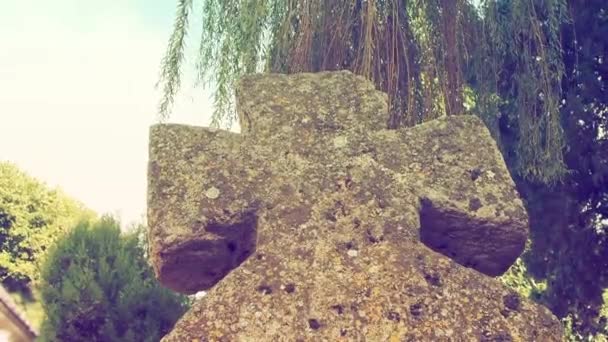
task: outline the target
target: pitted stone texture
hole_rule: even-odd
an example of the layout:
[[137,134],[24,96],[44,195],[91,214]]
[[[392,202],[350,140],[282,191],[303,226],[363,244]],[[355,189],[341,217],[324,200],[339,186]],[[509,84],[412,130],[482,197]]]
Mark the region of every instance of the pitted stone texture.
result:
[[559,323],[547,310],[515,296],[495,280],[476,271],[492,276],[502,274],[522,252],[527,233],[527,216],[495,143],[479,119],[471,116],[448,117],[403,130],[384,130],[387,113],[386,95],[373,89],[373,84],[347,71],[289,75],[266,74],[245,76],[237,85],[237,107],[243,134],[179,125],[158,125],[151,127],[148,214],[151,256],[158,279],[166,286],[185,293],[210,290],[178,323],[164,341],[218,340],[241,341],[351,340],[394,341],[497,339],[558,341],[561,334]]

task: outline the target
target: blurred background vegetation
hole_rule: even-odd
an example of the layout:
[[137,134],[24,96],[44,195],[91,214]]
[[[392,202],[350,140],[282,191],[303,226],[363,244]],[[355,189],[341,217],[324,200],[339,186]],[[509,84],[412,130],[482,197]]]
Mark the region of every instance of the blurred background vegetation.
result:
[[173,325],[189,306],[190,299],[162,287],[156,280],[147,258],[147,245],[144,225],[134,226],[122,233],[119,222],[109,216],[100,217],[77,201],[68,197],[58,189],[50,189],[43,183],[29,176],[10,163],[0,161],[0,282],[9,292],[32,326],[40,332],[40,341],[157,341],[170,330]]

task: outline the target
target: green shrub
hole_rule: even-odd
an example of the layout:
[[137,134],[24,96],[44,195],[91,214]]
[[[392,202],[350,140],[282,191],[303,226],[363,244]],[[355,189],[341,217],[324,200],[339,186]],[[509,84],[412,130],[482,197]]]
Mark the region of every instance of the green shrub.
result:
[[53,247],[43,265],[41,295],[46,317],[41,330],[41,341],[157,341],[172,328],[174,324],[187,308],[187,297],[176,294],[167,289],[161,287],[154,277],[153,272],[145,257],[141,242],[137,237],[137,232],[122,235],[118,222],[109,217],[103,217],[100,221],[93,223],[81,222]]

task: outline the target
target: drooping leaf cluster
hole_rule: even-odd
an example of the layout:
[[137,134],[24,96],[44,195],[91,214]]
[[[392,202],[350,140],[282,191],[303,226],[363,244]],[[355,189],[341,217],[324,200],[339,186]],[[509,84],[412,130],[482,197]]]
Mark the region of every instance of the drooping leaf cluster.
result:
[[104,216],[100,221],[92,223],[82,221],[52,248],[43,266],[41,293],[46,318],[41,328],[41,341],[159,341],[161,337],[170,331],[176,321],[187,310],[188,299],[160,286],[154,276],[136,232],[121,234],[119,223],[110,218]]
[[44,184],[25,174],[14,165],[6,162],[0,162],[0,281],[11,290],[28,293],[32,282],[36,282],[39,278],[39,263],[46,250],[71,227],[80,219],[93,218],[95,214],[76,201],[68,197],[59,190],[50,189]]
[[[563,68],[558,26],[565,20],[565,0],[538,1],[534,0],[486,0],[478,8],[472,0],[344,0],[331,1],[311,0],[203,0],[202,5],[202,32],[197,67],[199,80],[216,86],[213,125],[218,126],[222,122],[230,125],[235,119],[233,98],[234,82],[243,74],[259,71],[289,73],[347,69],[374,81],[378,88],[389,94],[391,114],[387,123],[389,127],[409,126],[443,115],[457,115],[467,112],[465,95],[475,89],[478,98],[479,110],[497,138],[503,139],[495,122],[500,120],[512,122],[516,128],[517,171],[527,178],[548,183],[560,181],[566,172],[562,156],[563,138],[558,111],[561,94],[559,84]],[[170,105],[180,85],[180,74],[188,22],[194,3],[190,0],[180,0],[174,28],[163,63],[160,81],[165,89],[160,108],[161,119],[166,119],[170,112]]]

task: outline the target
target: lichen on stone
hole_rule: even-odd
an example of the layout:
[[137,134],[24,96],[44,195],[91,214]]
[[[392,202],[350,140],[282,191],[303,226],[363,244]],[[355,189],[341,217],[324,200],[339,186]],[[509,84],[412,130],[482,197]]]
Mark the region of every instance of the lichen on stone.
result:
[[210,199],[215,199],[219,197],[220,191],[215,187],[211,187],[205,192],[205,196]]

